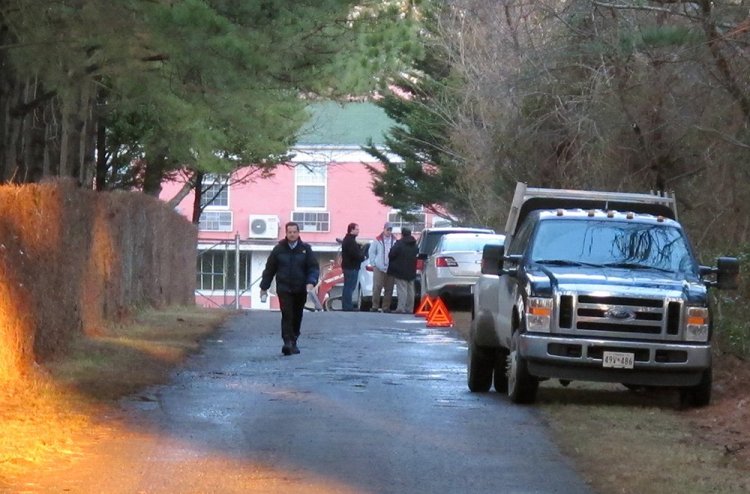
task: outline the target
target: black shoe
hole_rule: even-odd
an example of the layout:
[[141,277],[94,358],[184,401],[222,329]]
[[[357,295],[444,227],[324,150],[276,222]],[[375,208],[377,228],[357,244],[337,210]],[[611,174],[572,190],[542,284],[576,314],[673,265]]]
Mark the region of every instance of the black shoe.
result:
[[300,354],[300,351],[298,347],[297,346],[296,341],[291,343],[291,353],[294,354]]
[[291,344],[289,343],[285,343],[282,348],[282,350],[281,350],[283,355],[288,356],[292,354],[293,350],[293,348]]

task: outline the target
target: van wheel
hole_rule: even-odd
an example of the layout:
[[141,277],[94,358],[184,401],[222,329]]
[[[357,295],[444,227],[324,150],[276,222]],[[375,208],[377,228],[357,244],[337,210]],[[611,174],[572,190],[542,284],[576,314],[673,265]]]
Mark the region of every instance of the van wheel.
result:
[[487,392],[491,388],[494,366],[494,359],[496,352],[494,349],[477,346],[472,340],[469,345],[467,376],[468,376],[468,387],[471,392]]
[[712,385],[712,369],[710,368],[703,372],[700,383],[694,386],[680,389],[680,401],[683,406],[694,407],[703,407],[708,405],[711,401]]
[[357,291],[355,306],[359,311],[369,311],[372,305],[371,300],[366,300],[363,296],[361,287],[359,287]]
[[508,395],[513,403],[526,404],[535,402],[539,381],[529,374],[526,361],[520,354],[520,330],[516,330],[511,339],[511,346],[508,358],[508,368],[507,372],[508,380]]

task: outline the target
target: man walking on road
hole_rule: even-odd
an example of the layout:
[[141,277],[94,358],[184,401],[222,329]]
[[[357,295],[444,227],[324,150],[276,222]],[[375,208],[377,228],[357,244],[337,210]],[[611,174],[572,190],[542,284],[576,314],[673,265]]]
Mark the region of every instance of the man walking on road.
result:
[[282,353],[287,356],[301,353],[296,344],[300,334],[302,318],[308,292],[312,291],[318,280],[319,272],[319,264],[309,244],[300,241],[299,226],[296,222],[288,222],[285,226],[286,235],[273,249],[267,260],[260,285],[261,293],[261,299],[267,297],[267,291],[270,287],[272,279],[276,276],[276,290],[281,311],[281,333],[283,341]]
[[418,252],[418,248],[416,244],[416,240],[411,234],[411,230],[406,227],[402,227],[401,232],[401,237],[393,246],[389,254],[389,261],[388,274],[392,275],[396,280],[398,304],[396,312],[401,313],[412,313],[414,308],[415,290],[414,284],[416,277],[416,259]]
[[[376,237],[370,245],[368,254],[369,262],[373,267],[372,311],[377,311],[390,312],[391,308],[394,278],[387,273],[389,262],[389,253],[395,242],[395,238],[392,234],[392,223],[386,222],[382,233]],[[381,291],[385,290],[381,305]]]

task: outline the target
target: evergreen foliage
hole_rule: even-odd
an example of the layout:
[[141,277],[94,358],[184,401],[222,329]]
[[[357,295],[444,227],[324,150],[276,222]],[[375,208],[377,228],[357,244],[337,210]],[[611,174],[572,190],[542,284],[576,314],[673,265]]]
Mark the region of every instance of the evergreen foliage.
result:
[[139,187],[149,193],[158,193],[162,179],[182,167],[202,173],[227,173],[246,163],[269,169],[283,159],[305,119],[305,98],[340,97],[353,91],[366,92],[379,87],[387,73],[397,69],[418,49],[413,42],[415,2],[332,0],[255,0],[239,2],[220,0],[185,0],[165,2],[126,0],[121,2],[20,0],[0,5],[0,126],[7,130],[0,141],[0,182],[32,182],[51,175],[74,176],[83,186],[91,183],[95,171],[97,188]]
[[[460,102],[456,95],[463,82],[451,70],[447,55],[434,30],[437,12],[441,9],[437,5],[435,10],[424,11],[422,41],[425,46],[424,54],[416,60],[410,71],[393,80],[392,90],[378,103],[396,124],[385,137],[386,154],[371,143],[364,149],[382,163],[384,167],[367,166],[373,178],[373,191],[386,204],[407,213],[424,207],[442,216],[452,219],[465,217],[467,210],[466,200],[457,186],[457,177],[460,173],[461,162],[452,151],[450,140],[452,114]],[[394,154],[398,159],[391,159],[389,153]]]

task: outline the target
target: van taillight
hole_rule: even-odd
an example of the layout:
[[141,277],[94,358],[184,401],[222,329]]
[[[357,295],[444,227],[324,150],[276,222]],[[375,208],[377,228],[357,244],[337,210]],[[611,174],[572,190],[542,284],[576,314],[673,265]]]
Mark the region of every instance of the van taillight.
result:
[[447,257],[440,256],[435,259],[435,266],[438,267],[454,267],[458,266],[457,262],[451,257]]
[[424,260],[420,259],[417,259],[416,264],[416,268],[417,272],[421,272],[423,270],[424,266]]

